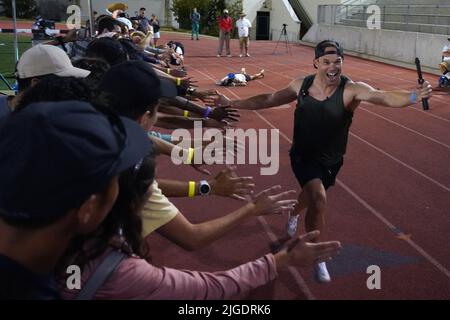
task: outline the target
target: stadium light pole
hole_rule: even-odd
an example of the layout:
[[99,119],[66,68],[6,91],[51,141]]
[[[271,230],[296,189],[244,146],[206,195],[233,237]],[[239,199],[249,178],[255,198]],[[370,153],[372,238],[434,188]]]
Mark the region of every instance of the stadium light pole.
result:
[[16,1],[14,0],[12,0],[12,7],[13,21],[14,39],[13,44],[14,42],[14,48],[15,62],[16,64],[19,58],[18,45],[17,29],[16,16]]

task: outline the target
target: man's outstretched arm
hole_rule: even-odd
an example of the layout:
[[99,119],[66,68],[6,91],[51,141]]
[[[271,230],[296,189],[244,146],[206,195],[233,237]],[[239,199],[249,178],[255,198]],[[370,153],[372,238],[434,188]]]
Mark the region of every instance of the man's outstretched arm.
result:
[[257,95],[243,100],[231,100],[222,95],[216,100],[216,105],[229,105],[237,109],[256,110],[274,107],[289,103],[297,99],[297,96],[300,89],[303,78],[299,78],[292,81],[289,86],[273,93]]
[[431,97],[432,93],[432,86],[426,81],[420,86],[415,89],[409,91],[407,90],[397,90],[387,91],[375,89],[367,84],[362,82],[352,83],[350,89],[353,95],[354,93],[353,99],[359,101],[365,101],[382,106],[396,108],[406,107],[420,101],[423,99]]

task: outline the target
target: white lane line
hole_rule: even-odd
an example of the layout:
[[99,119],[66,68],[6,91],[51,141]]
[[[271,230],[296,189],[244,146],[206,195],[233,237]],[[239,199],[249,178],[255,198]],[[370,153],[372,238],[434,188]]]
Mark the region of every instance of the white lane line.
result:
[[360,109],[386,121],[402,128],[420,136],[431,141],[447,148],[450,149],[450,145],[448,145],[444,143],[433,138],[423,134],[413,129],[407,127],[395,121],[389,119],[379,114],[360,106],[359,109]]
[[447,191],[450,191],[450,187],[448,187],[444,185],[432,178],[404,162],[390,154],[377,147],[371,143],[351,132],[350,131],[350,135],[368,145],[379,152],[393,160],[403,166],[409,169],[424,178],[438,186]]

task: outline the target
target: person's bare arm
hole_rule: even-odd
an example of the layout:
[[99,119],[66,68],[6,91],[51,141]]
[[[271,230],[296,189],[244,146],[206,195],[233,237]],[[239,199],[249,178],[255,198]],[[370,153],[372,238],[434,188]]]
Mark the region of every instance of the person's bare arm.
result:
[[431,97],[432,93],[432,87],[426,80],[423,85],[410,91],[404,90],[394,90],[390,91],[378,90],[363,82],[350,83],[347,85],[348,91],[351,95],[352,100],[369,102],[375,104],[386,107],[399,108],[408,106],[414,104],[422,99]]
[[[239,200],[245,200],[245,196],[250,196],[255,186],[253,181],[253,177],[240,177],[235,174],[235,169],[227,168],[218,173],[213,179],[208,179],[208,183],[211,188],[210,194],[220,196],[233,198]],[[182,181],[163,179],[158,179],[158,185],[166,197],[187,197],[189,189],[189,181]],[[195,196],[199,196],[200,194],[198,187],[199,183],[196,183]]]
[[196,250],[207,246],[211,244],[251,217],[262,215],[286,213],[292,211],[296,201],[292,199],[286,200],[281,200],[283,197],[290,196],[296,191],[288,191],[277,194],[275,193],[281,189],[277,186],[265,190],[256,196],[254,200],[248,203],[244,206],[228,214],[216,219],[197,224],[191,224],[180,212],[174,218],[166,224],[157,229],[158,233],[187,250]]
[[229,105],[237,109],[256,110],[274,107],[289,103],[297,99],[297,96],[300,89],[303,78],[297,78],[290,83],[289,86],[273,93],[256,95],[247,99],[241,100],[230,100],[222,95],[216,101],[216,105]]

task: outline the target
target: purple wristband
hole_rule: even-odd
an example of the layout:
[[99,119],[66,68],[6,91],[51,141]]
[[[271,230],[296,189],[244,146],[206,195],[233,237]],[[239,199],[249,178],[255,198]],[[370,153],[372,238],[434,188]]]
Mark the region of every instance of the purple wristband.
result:
[[212,113],[213,110],[209,105],[204,112],[203,116],[204,118],[208,118],[211,113]]

